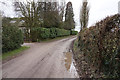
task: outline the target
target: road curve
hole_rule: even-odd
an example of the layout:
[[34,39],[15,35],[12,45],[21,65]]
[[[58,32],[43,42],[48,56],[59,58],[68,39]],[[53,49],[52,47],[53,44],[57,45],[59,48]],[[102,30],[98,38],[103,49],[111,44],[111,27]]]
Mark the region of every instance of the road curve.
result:
[[76,37],[70,37],[68,38],[67,38],[51,42],[35,43],[30,44],[30,49],[27,50],[22,52],[22,55],[11,60],[5,63],[3,63],[2,68],[3,72],[2,70],[2,77],[5,78],[75,78],[74,74],[69,72],[69,70],[68,72],[65,66],[65,62],[64,60],[65,56],[64,53],[69,51],[70,47],[70,46],[72,42],[75,38]]

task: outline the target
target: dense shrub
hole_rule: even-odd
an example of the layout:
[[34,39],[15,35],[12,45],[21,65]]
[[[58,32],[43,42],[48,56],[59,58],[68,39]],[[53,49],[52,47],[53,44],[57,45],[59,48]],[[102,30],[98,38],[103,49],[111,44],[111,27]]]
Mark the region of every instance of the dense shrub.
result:
[[75,31],[71,30],[71,35],[77,35],[78,33],[78,31]]
[[87,29],[85,29],[79,33],[79,39],[78,46],[80,50],[80,53],[83,53],[85,57],[86,62],[89,62],[87,63],[92,64],[93,67],[96,67],[94,71],[101,72],[102,72],[105,77],[116,78],[116,77],[120,77],[120,19],[119,21],[120,15],[113,15],[115,16],[108,17],[105,19],[97,23],[96,24],[96,25],[91,27]]
[[7,27],[3,27],[2,36],[2,49],[3,53],[9,51],[19,48],[23,42],[23,35],[21,30],[16,27],[12,27],[11,26]]
[[45,28],[41,28],[41,30],[40,34],[39,34],[42,39],[45,39],[50,38],[50,33],[51,35],[50,30],[51,29]]
[[70,31],[69,30],[61,29],[56,29],[57,35],[57,37],[66,36],[70,35]]
[[37,28],[32,28],[31,31],[31,40],[34,42],[44,39],[50,38],[50,29],[46,28],[42,28],[36,27]]
[[57,35],[56,28],[50,28],[50,38],[55,38]]
[[40,28],[39,27],[31,29],[31,37],[32,41],[35,41],[33,42],[39,41],[43,39],[54,38],[63,36],[67,36],[70,35],[70,31],[68,30],[61,29],[57,28]]

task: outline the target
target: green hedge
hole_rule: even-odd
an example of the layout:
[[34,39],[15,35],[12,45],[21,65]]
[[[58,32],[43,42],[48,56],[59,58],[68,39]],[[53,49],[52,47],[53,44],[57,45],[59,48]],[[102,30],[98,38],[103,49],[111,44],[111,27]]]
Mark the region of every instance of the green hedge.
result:
[[102,77],[116,78],[120,77],[120,34],[119,21],[120,15],[113,15],[115,16],[108,17],[105,19],[97,23],[96,24],[96,25],[91,27],[87,29],[85,29],[79,33],[79,39],[78,46],[80,50],[79,52],[82,54],[83,53],[85,57],[87,63],[92,64],[92,66],[96,67],[94,71],[97,72],[101,72],[103,73]]
[[32,28],[31,31],[31,38],[33,42],[39,41],[43,39],[54,38],[64,36],[69,36],[70,35],[70,31],[68,30],[61,29],[57,28],[43,28],[35,27],[37,28]]
[[57,37],[66,36],[70,35],[70,31],[69,30],[59,29],[57,27],[56,31],[57,33]]
[[50,34],[50,29],[45,28],[41,28],[41,31],[39,35],[42,35],[40,36],[42,39],[46,39],[49,38],[51,33]]
[[57,35],[56,28],[50,28],[50,38],[55,38]]
[[71,35],[77,35],[78,33],[78,31],[71,31]]
[[23,42],[23,34],[21,30],[16,27],[12,27],[11,26],[7,27],[3,27],[2,30],[3,30],[2,33],[2,51],[3,53],[6,52],[19,48]]

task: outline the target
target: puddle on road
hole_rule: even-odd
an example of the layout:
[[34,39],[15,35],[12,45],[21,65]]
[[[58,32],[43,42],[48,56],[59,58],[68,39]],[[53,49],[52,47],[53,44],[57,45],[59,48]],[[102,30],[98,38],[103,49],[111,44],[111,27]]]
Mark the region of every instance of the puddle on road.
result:
[[65,55],[65,60],[64,58],[65,62],[65,66],[68,72],[69,71],[70,72],[72,77],[79,78],[78,74],[74,65],[74,59],[72,57],[72,52],[68,52],[64,53]]
[[72,53],[71,52],[67,52],[66,54],[65,52],[65,66],[67,70],[69,70],[71,66],[72,60]]

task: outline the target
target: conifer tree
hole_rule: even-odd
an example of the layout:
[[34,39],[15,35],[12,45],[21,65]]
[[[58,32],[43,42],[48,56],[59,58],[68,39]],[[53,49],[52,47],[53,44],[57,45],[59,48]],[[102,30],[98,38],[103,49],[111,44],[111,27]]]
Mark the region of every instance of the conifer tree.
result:
[[74,15],[73,10],[72,3],[70,2],[68,2],[66,7],[65,20],[65,24],[64,28],[68,30],[71,30],[75,28],[75,26]]

